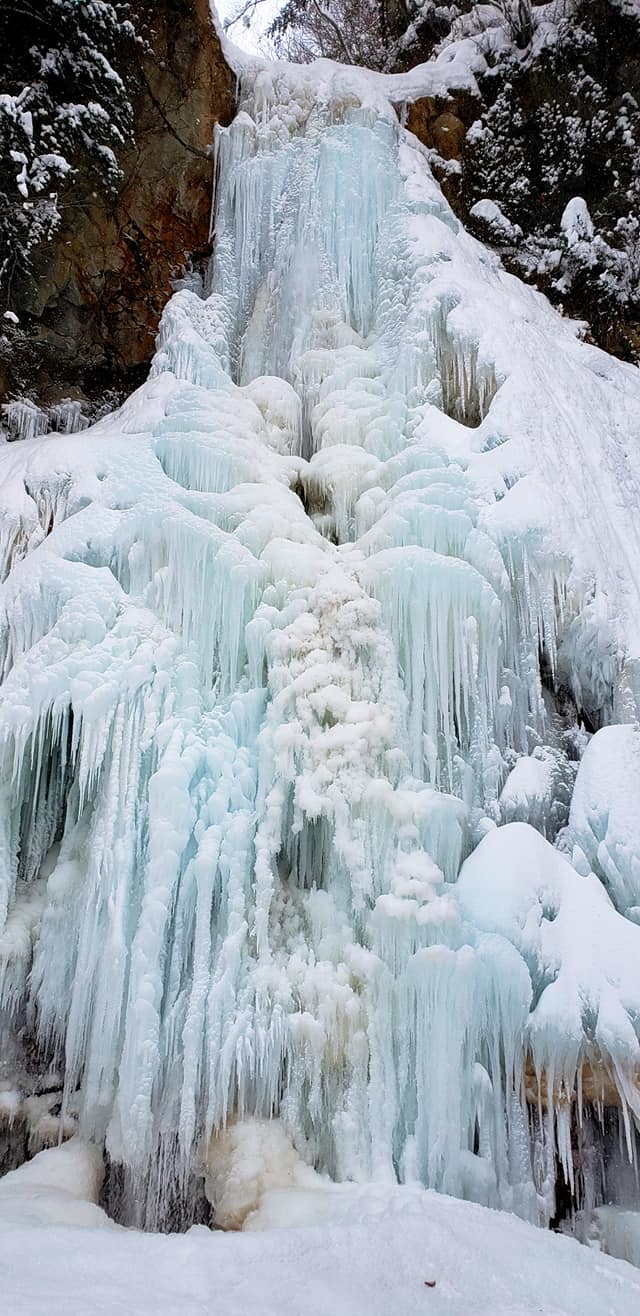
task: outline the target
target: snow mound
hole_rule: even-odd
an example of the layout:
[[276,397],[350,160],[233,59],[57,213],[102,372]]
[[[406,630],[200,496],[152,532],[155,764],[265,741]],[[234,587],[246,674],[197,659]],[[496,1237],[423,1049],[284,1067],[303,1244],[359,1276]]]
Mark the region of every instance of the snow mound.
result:
[[104,1173],[102,1156],[98,1148],[73,1138],[60,1146],[41,1151],[31,1160],[0,1178],[0,1238],[5,1231],[42,1226],[73,1226],[93,1230],[100,1228],[117,1228],[97,1204]]
[[[346,1185],[334,1195],[332,1223],[314,1227],[226,1234],[193,1227],[186,1235],[146,1235],[124,1230],[73,1230],[68,1228],[0,1229],[0,1263],[3,1279],[3,1310],[11,1316],[96,1316],[125,1310],[128,1316],[237,1316],[253,1311],[265,1316],[384,1316],[423,1316],[427,1310],[454,1316],[572,1316],[628,1316],[640,1306],[640,1277],[634,1268],[560,1235],[538,1231],[512,1216],[408,1187],[389,1192]],[[306,1221],[318,1220],[319,1194],[310,1193]]]

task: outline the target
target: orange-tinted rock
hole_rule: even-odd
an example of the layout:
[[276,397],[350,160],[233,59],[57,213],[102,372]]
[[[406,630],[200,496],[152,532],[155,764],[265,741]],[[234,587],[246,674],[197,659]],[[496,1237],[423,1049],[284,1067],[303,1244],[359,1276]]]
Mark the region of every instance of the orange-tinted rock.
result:
[[[583,1103],[611,1107],[617,1107],[621,1105],[620,1093],[611,1075],[602,1061],[595,1061],[584,1060],[581,1072],[581,1090]],[[541,1106],[546,1109],[548,1102],[548,1086],[546,1077],[543,1073],[539,1084],[533,1063],[528,1061],[525,1071],[525,1090],[527,1101],[532,1105],[537,1105],[540,1098]],[[573,1093],[567,1093],[558,1081],[554,1089],[554,1100],[557,1104],[563,1100],[573,1102],[577,1099],[578,1091],[577,1082]],[[637,1092],[640,1103],[640,1073],[629,1076],[629,1083]]]
[[467,129],[461,119],[455,114],[445,111],[436,118],[432,126],[432,132],[435,149],[444,160],[461,159],[463,152]]
[[461,159],[464,152],[466,132],[479,113],[479,101],[469,93],[463,92],[445,98],[425,97],[417,100],[408,107],[407,126],[424,145],[435,150],[444,160]]
[[447,162],[456,161],[461,163],[464,157],[467,131],[480,112],[480,101],[468,92],[459,92],[445,98],[424,97],[412,103],[408,109],[406,126],[426,147],[434,151],[442,163],[439,167],[437,158],[432,161],[432,167],[446,197],[458,215],[466,218],[460,195],[460,171],[455,172],[446,168]]

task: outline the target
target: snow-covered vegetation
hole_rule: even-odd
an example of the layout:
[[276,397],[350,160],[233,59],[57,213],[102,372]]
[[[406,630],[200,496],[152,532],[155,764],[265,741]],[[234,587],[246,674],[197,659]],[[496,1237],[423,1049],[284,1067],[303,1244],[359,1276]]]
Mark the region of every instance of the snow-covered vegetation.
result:
[[114,65],[120,52],[135,39],[132,25],[125,12],[129,7],[98,0],[21,0],[20,5],[0,5],[0,39],[4,56],[0,86],[0,287],[10,310],[16,282],[30,270],[34,253],[53,236],[60,224],[62,211],[74,205],[74,177],[80,167],[92,174],[97,196],[117,184],[120,175],[116,153],[132,129],[132,107],[122,78]]
[[468,204],[487,198],[497,204],[519,232],[483,232],[494,240],[517,272],[536,281],[559,304],[587,321],[598,343],[636,361],[640,352],[640,112],[637,69],[640,56],[640,10],[614,0],[557,0],[534,8],[531,40],[524,48],[495,41],[497,29],[489,25],[477,38],[489,64],[479,81],[484,104],[469,133],[463,168],[463,194]]

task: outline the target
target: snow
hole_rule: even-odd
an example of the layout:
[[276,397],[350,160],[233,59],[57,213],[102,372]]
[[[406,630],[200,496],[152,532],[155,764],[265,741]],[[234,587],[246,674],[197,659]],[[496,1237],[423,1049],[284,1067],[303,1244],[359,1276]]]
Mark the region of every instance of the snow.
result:
[[73,1138],[62,1146],[41,1151],[31,1160],[0,1178],[0,1251],[4,1242],[10,1242],[14,1228],[43,1230],[43,1238],[47,1237],[51,1226],[69,1226],[92,1230],[100,1228],[117,1229],[96,1203],[103,1178],[102,1158],[97,1148]]
[[561,228],[570,249],[580,242],[589,242],[593,239],[594,233],[593,225],[585,200],[580,197],[574,197],[568,203],[561,218]]
[[475,36],[463,36],[427,62],[417,65],[403,73],[386,73],[376,72],[353,65],[346,66],[327,59],[317,59],[307,65],[292,65],[280,60],[267,60],[251,50],[240,48],[217,27],[226,60],[239,77],[257,78],[272,86],[275,78],[280,84],[287,83],[298,94],[314,95],[321,104],[338,97],[342,87],[347,95],[355,95],[361,104],[374,107],[384,114],[389,103],[403,111],[411,102],[428,97],[448,99],[451,93],[464,92],[479,96],[477,76],[485,72],[488,66],[481,44]]
[[610,1254],[628,1261],[636,1267],[640,1267],[640,1212],[628,1210],[614,1206],[600,1206],[594,1213],[595,1232],[605,1250]]
[[513,225],[504,214],[496,202],[487,198],[479,200],[471,208],[469,213],[472,219],[480,222],[495,241],[503,241],[509,243],[517,242],[522,236],[522,231],[517,225]]
[[[323,63],[308,67],[244,65],[239,116],[217,135],[216,243],[203,297],[183,287],[166,306],[150,378],[118,411],[81,434],[42,434],[31,412],[19,420],[30,437],[0,447],[2,590],[0,597],[0,750],[2,766],[0,983],[17,1049],[23,1027],[61,1076],[60,1101],[29,1117],[28,1074],[12,1074],[11,1120],[24,1119],[40,1145],[74,1129],[108,1153],[120,1186],[119,1219],[149,1228],[192,1223],[196,1179],[224,1203],[248,1121],[282,1121],[254,1175],[269,1210],[288,1212],[281,1173],[327,1204],[375,1183],[389,1198],[416,1182],[546,1223],[553,1217],[556,1154],[571,1181],[570,1102],[598,1148],[604,1103],[619,1123],[621,1155],[607,1157],[605,1190],[615,1205],[623,1161],[636,1158],[640,928],[620,911],[635,877],[633,804],[618,803],[615,772],[596,763],[607,732],[629,735],[636,713],[639,664],[638,372],[581,343],[575,329],[461,229],[430,172],[428,157],[395,115],[412,84]],[[586,753],[562,852],[548,841],[566,821],[583,710],[600,729]],[[585,1064],[602,1089],[583,1101]],[[531,1060],[539,1096],[526,1095]]]
[[620,912],[640,923],[640,836],[638,826],[640,803],[640,728],[636,723],[602,728],[590,742],[580,765],[572,798],[566,846],[572,848],[572,860],[578,871],[594,871],[605,885],[615,906]]
[[[636,1269],[562,1236],[538,1231],[512,1216],[410,1187],[392,1189],[349,1185],[266,1194],[264,1228],[238,1234],[213,1233],[199,1225],[182,1235],[149,1235],[91,1223],[89,1214],[69,1221],[70,1205],[86,1210],[75,1191],[52,1190],[46,1199],[12,1197],[12,1219],[2,1218],[3,1199],[0,1194],[0,1262],[3,1278],[3,1310],[10,1316],[36,1316],[44,1310],[51,1316],[103,1316],[124,1309],[129,1316],[236,1316],[254,1310],[265,1316],[327,1316],[389,1316],[390,1312],[421,1316],[425,1311],[460,1316],[530,1316],[542,1312],[555,1316],[628,1316],[640,1303],[640,1278]],[[53,1216],[46,1229],[30,1217],[36,1208]],[[283,1220],[299,1226],[282,1228]]]

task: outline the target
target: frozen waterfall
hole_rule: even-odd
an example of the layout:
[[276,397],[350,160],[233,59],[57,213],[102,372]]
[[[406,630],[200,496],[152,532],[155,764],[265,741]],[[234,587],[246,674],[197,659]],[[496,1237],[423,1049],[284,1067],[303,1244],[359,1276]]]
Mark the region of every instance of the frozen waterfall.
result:
[[546,1222],[560,1216],[562,1192],[579,1212],[610,1202],[633,1207],[640,1120],[640,732],[636,721],[638,685],[637,508],[623,490],[637,488],[638,373],[602,355],[462,230],[432,177],[426,151],[399,125],[392,82],[325,65],[306,71],[276,65],[245,77],[237,119],[218,134],[214,253],[205,285],[181,289],[165,308],[151,378],[117,413],[81,434],[38,436],[0,449],[2,589],[0,596],[0,995],[7,1061],[0,1073],[0,1113],[32,1152],[75,1130],[107,1151],[106,1201],[124,1222],[174,1228],[201,1217],[205,1176],[213,1202],[226,1191],[215,1154],[226,1125],[273,1117],[307,1166],[338,1181],[420,1183]]

